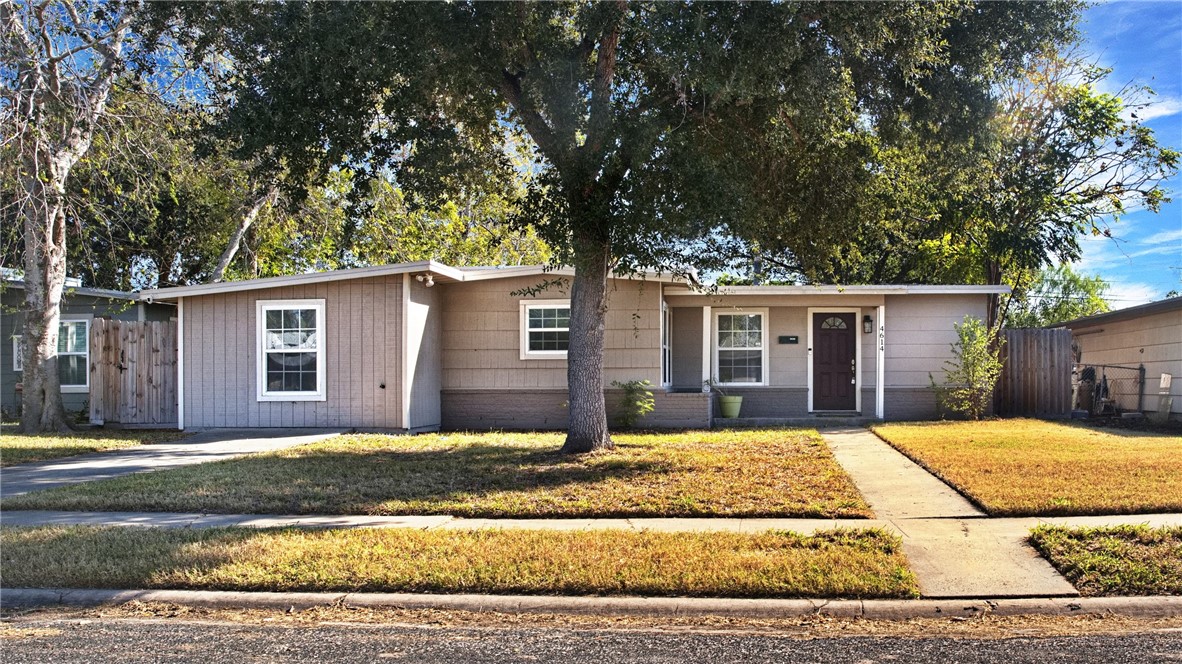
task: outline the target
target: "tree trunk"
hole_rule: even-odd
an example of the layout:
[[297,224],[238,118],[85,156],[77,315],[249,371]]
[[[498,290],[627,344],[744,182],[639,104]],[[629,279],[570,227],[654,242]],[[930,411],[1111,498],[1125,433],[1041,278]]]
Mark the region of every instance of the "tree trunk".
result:
[[238,226],[233,233],[227,246],[220,258],[210,278],[208,283],[217,283],[222,281],[226,270],[238,251],[244,236],[257,218],[264,205],[272,201],[277,194],[277,189],[275,185],[271,185],[252,205],[243,216]]
[[[23,336],[24,344],[23,361],[21,430],[26,433],[49,432],[65,432],[71,429],[62,403],[58,362],[58,344],[61,302],[66,273],[66,252],[64,200],[65,180],[60,164],[52,163],[26,166],[22,184],[25,201],[23,207],[23,228],[26,246],[24,254],[24,281],[25,299]],[[41,173],[42,177],[27,175]]]
[[571,295],[570,326],[571,333],[568,354],[568,400],[569,422],[568,434],[562,449],[563,453],[583,453],[615,448],[608,430],[603,377],[603,363],[607,301],[607,284],[610,267],[610,243],[605,240],[575,240],[576,263]]

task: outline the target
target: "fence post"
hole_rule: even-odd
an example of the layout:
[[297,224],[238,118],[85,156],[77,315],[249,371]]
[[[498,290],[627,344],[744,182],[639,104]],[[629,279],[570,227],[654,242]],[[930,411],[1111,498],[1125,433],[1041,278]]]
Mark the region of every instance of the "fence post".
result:
[[1137,409],[1138,413],[1143,413],[1143,403],[1146,379],[1146,370],[1143,363],[1140,363],[1138,369],[1139,384],[1138,393],[1138,402]]

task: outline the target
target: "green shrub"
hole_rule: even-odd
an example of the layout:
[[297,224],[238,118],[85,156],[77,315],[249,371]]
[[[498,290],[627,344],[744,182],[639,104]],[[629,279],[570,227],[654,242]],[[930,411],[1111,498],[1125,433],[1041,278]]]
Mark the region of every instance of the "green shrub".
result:
[[646,378],[645,380],[613,381],[612,385],[624,391],[618,403],[616,419],[618,425],[625,428],[630,428],[635,426],[638,420],[654,410],[655,402],[651,389],[652,385]]
[[961,324],[954,324],[959,340],[951,345],[953,358],[945,362],[945,384],[937,384],[930,374],[931,387],[936,393],[937,402],[942,412],[951,412],[976,420],[988,411],[994,389],[1003,367],[1000,352],[1003,341],[980,320],[967,315]]

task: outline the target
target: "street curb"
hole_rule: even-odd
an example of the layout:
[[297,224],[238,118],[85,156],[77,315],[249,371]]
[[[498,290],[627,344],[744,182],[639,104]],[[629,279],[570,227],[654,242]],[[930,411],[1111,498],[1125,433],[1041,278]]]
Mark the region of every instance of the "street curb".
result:
[[377,608],[459,610],[478,612],[648,616],[661,617],[692,616],[727,616],[757,618],[784,618],[812,616],[898,620],[921,618],[1036,615],[1109,615],[1139,618],[1182,617],[1182,596],[935,600],[873,600],[575,597],[458,594],[448,595],[393,593],[236,592],[232,591],[59,589],[0,588],[0,606],[4,609],[61,606],[85,607],[120,604],[133,601],[166,603],[220,609],[273,608],[301,610],[327,606]]

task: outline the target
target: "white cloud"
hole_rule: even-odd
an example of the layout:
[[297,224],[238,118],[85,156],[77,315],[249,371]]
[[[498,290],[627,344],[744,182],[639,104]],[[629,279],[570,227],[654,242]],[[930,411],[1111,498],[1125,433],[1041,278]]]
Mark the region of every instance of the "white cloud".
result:
[[1114,310],[1121,309],[1148,303],[1156,300],[1162,297],[1160,288],[1150,284],[1129,282],[1131,283],[1110,283],[1110,288],[1104,295]]
[[1139,244],[1152,246],[1153,245],[1182,242],[1182,229],[1177,230],[1159,232],[1142,239]]
[[1159,98],[1159,99],[1136,111],[1138,118],[1142,121],[1148,121],[1177,114],[1182,112],[1182,100],[1175,98]]

